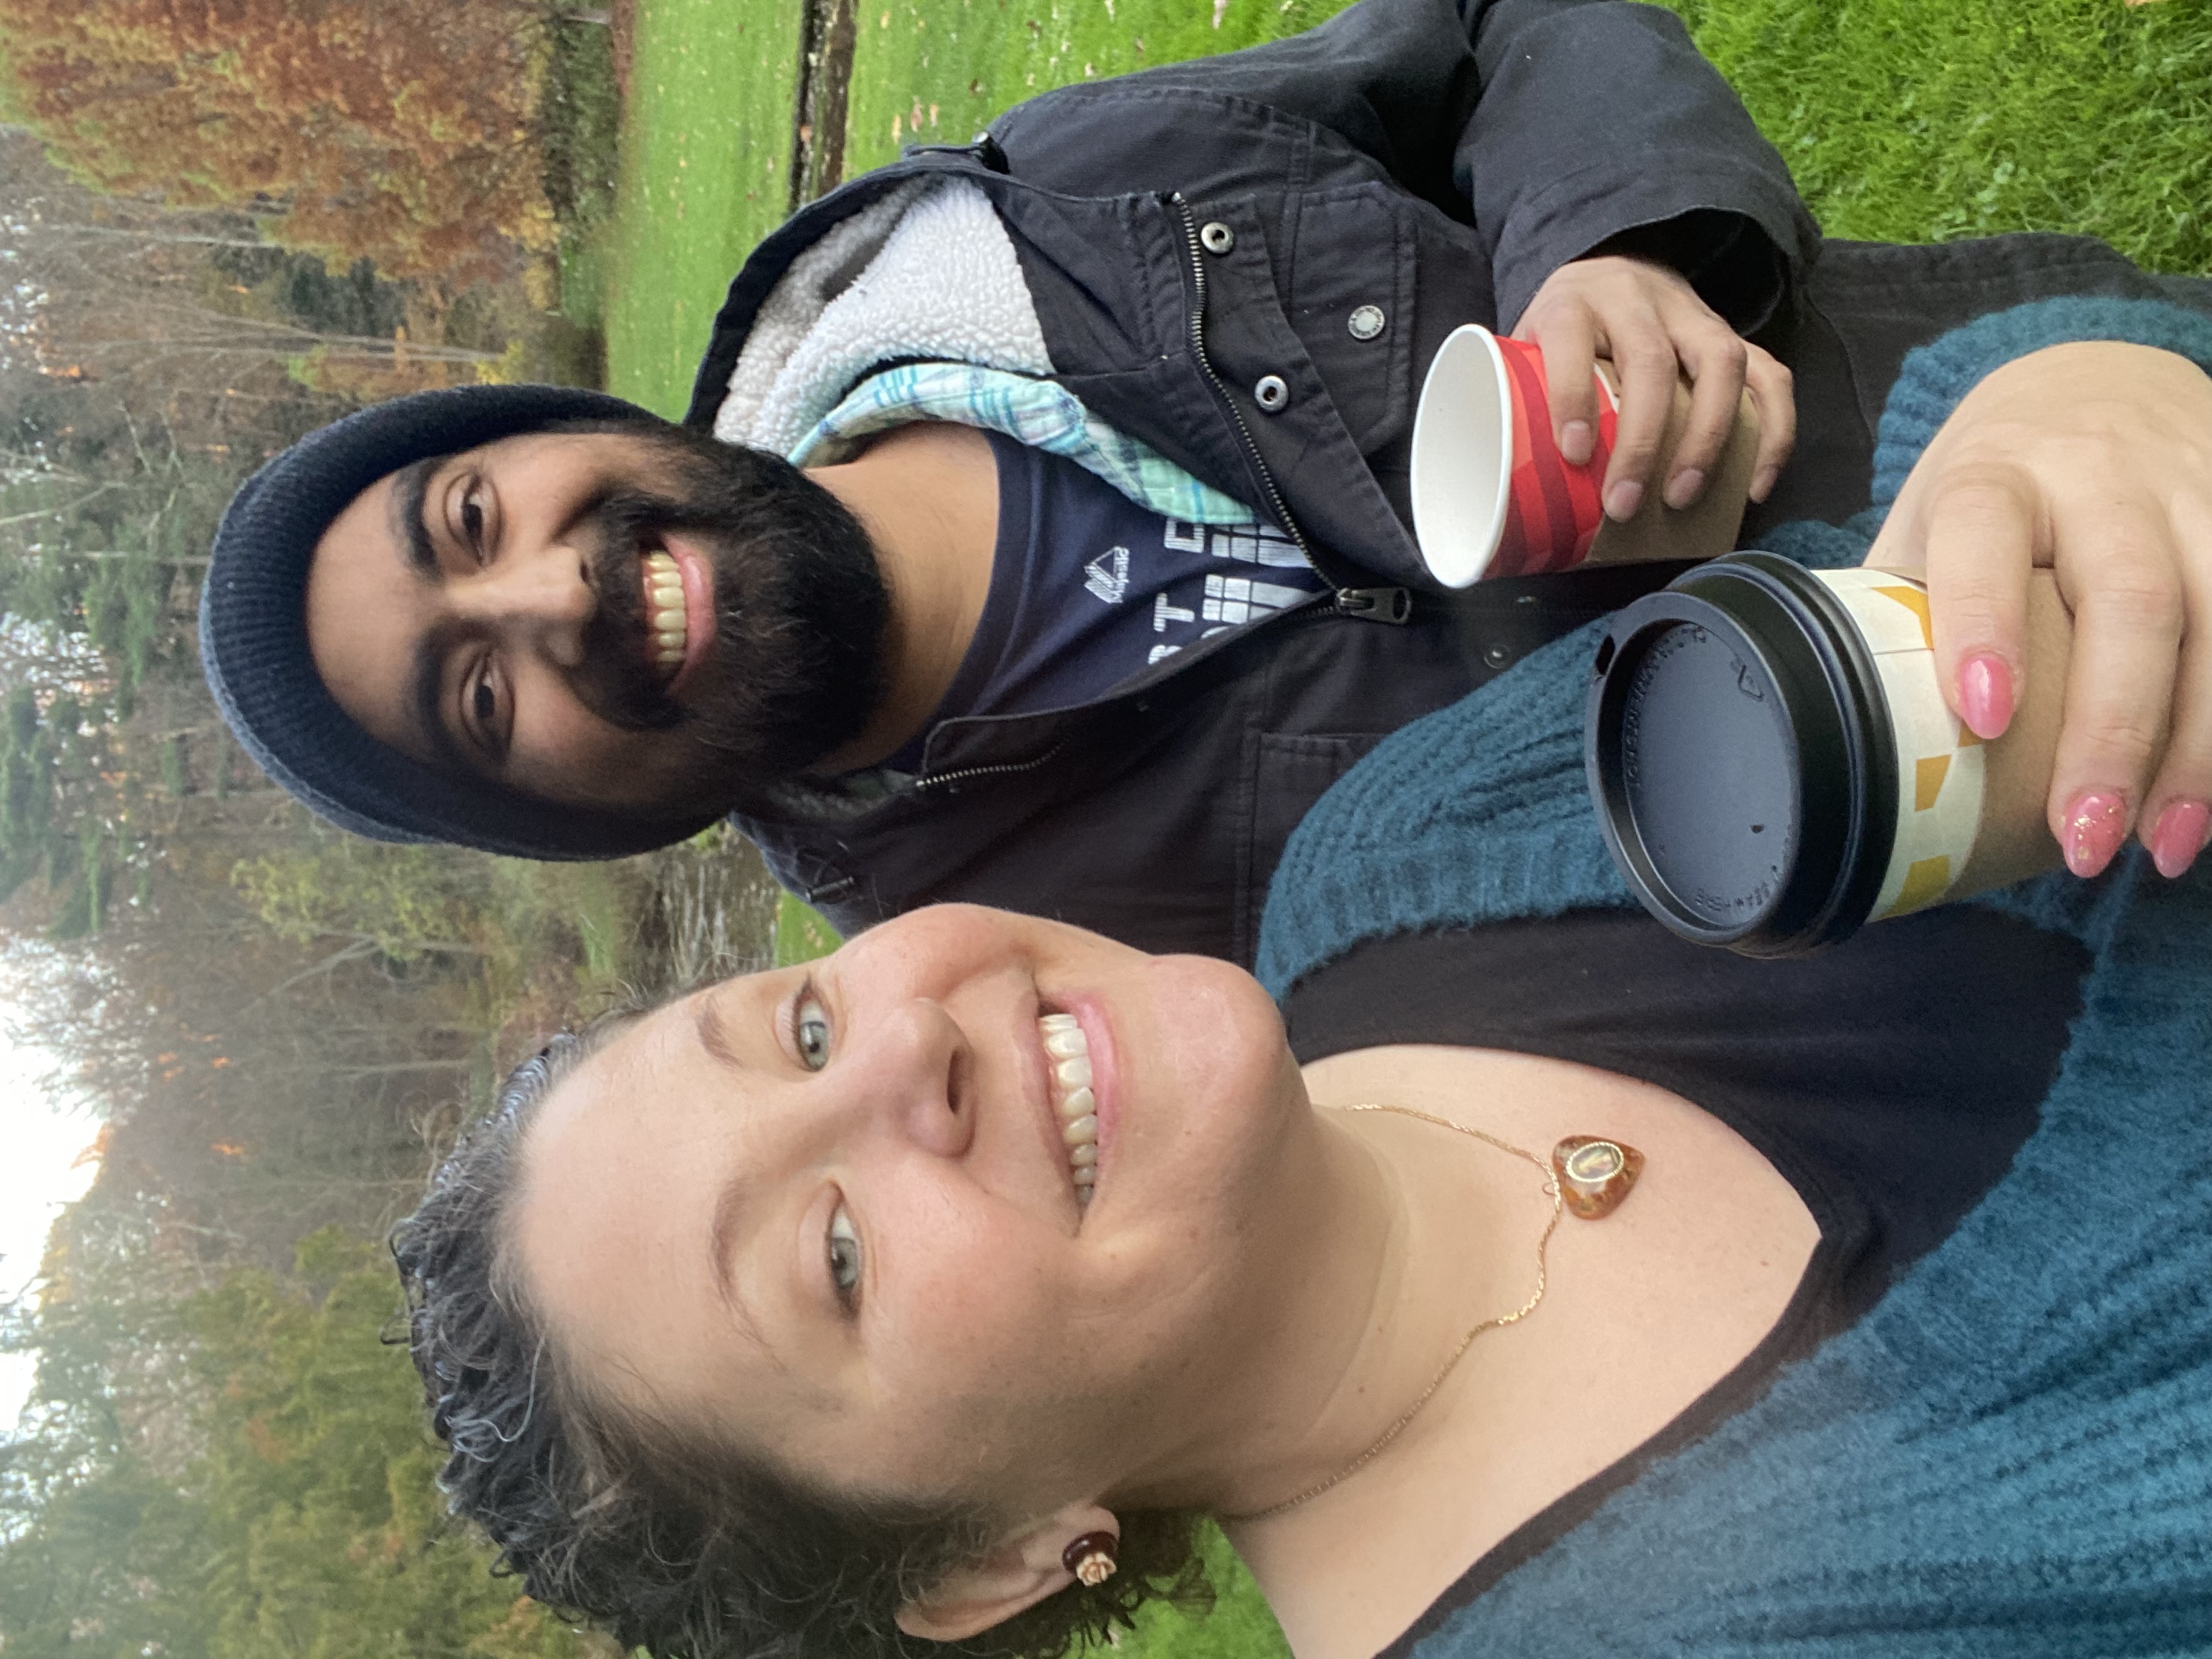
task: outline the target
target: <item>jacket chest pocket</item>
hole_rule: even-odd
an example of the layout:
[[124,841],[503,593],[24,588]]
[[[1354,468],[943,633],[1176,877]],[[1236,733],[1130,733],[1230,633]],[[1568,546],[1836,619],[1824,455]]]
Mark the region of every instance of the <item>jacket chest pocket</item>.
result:
[[1380,185],[1363,185],[1306,195],[1298,204],[1285,296],[1289,321],[1329,391],[1330,400],[1363,454],[1372,454],[1398,436],[1411,422],[1410,368],[1414,286],[1407,231]]
[[1237,851],[1236,905],[1236,959],[1249,968],[1254,961],[1270,884],[1289,836],[1314,803],[1382,738],[1380,733],[1293,733],[1261,732],[1248,733],[1245,758],[1243,831]]

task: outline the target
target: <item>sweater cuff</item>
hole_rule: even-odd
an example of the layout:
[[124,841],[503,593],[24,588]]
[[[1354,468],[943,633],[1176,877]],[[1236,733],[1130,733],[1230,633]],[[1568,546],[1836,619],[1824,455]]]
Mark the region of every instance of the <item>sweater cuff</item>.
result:
[[1993,370],[2046,346],[2087,341],[2123,342],[2173,351],[2212,373],[2212,317],[2160,301],[2074,295],[2036,301],[1978,319],[1913,350],[1906,357],[1881,418],[1874,460],[1872,501],[1879,508],[1892,506],[1919,455],[1969,392]]

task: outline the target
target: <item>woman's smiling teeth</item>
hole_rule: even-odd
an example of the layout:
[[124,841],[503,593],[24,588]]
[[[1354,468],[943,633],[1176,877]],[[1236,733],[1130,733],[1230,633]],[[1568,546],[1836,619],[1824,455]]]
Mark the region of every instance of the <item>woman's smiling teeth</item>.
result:
[[642,562],[647,623],[651,637],[651,649],[656,666],[668,675],[682,665],[685,653],[688,617],[680,574],[674,557],[665,552],[656,551],[645,555]]
[[1078,1204],[1085,1206],[1091,1198],[1097,1178],[1098,1125],[1086,1036],[1074,1017],[1062,1012],[1040,1016],[1037,1023],[1052,1073],[1052,1091]]

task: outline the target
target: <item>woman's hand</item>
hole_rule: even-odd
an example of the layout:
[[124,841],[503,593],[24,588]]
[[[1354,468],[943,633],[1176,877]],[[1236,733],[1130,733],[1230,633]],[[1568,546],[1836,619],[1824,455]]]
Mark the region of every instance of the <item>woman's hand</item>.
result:
[[1985,739],[2003,732],[2025,693],[2027,585],[2033,568],[2051,569],[2075,623],[2061,732],[2046,816],[2070,868],[2085,877],[2102,871],[2135,826],[2163,874],[2179,876],[2202,850],[2212,825],[2212,378],[2181,356],[2130,343],[2087,343],[2048,347],[1995,370],[1963,399],[1916,465],[1866,562],[1925,573],[1938,670],[1954,713]]
[[1794,445],[1795,413],[1790,373],[1769,354],[1740,338],[1675,270],[1641,258],[1607,255],[1573,261],[1552,272],[1522,314],[1513,337],[1535,343],[1543,353],[1556,441],[1570,465],[1585,465],[1593,454],[1597,410],[1592,366],[1597,355],[1609,358],[1618,374],[1620,399],[1615,446],[1601,494],[1607,513],[1619,521],[1633,517],[1653,477],[1678,381],[1686,376],[1692,384],[1691,415],[1670,464],[1662,499],[1675,509],[1696,501],[1718,462],[1736,419],[1741,393],[1748,388],[1759,416],[1760,437],[1749,495],[1763,501]]

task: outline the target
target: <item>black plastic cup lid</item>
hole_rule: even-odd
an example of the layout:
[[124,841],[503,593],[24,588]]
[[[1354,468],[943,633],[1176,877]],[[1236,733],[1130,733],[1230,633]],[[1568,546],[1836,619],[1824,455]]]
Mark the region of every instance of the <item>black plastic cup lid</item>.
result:
[[1896,788],[1894,738],[1873,659],[1840,599],[1802,568],[1769,554],[1735,554],[1701,566],[1617,613],[1595,660],[1586,714],[1585,747],[1589,787],[1608,848],[1632,890],[1655,916],[1681,937],[1755,956],[1795,955],[1848,936],[1869,914],[1894,841]]

